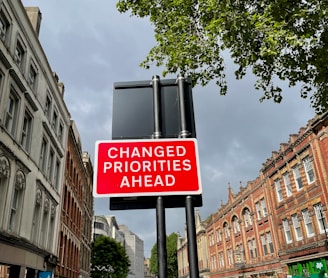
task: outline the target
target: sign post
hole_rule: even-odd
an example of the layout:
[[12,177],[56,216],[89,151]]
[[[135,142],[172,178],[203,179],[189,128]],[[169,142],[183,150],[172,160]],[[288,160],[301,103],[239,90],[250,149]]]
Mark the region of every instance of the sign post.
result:
[[143,209],[156,208],[158,261],[158,278],[167,278],[167,265],[165,219],[165,208],[185,207],[186,211],[190,278],[199,278],[194,208],[196,206],[202,206],[202,189],[200,179],[198,155],[191,89],[191,80],[185,80],[181,75],[175,80],[160,80],[158,76],[154,76],[152,81],[120,82],[114,84],[113,105],[112,141],[97,141],[95,153],[94,190],[94,197],[110,197],[110,209],[114,210],[131,209]]

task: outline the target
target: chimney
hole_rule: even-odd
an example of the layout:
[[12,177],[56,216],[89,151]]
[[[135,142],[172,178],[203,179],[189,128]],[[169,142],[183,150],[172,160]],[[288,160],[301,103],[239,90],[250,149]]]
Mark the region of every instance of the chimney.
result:
[[37,35],[38,36],[39,36],[40,28],[41,23],[42,15],[39,8],[37,7],[25,7],[25,10],[35,31]]

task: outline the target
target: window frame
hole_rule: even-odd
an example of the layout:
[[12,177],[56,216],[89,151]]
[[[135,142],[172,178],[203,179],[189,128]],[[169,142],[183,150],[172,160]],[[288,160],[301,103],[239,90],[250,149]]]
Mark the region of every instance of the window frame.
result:
[[283,176],[283,179],[285,187],[286,192],[286,196],[289,197],[293,195],[291,180],[289,174],[289,172],[285,172],[282,176]]
[[312,162],[309,156],[306,156],[302,161],[302,162],[306,176],[308,184],[312,184],[316,180],[314,171],[313,167]]
[[324,213],[321,203],[318,203],[313,206],[313,207],[316,217],[317,222],[319,229],[320,234],[326,233],[328,231],[327,220]]
[[25,44],[24,45],[23,41],[19,35],[16,40],[16,44],[14,49],[13,58],[15,63],[22,73],[23,72],[24,72],[25,61],[26,59],[26,54],[27,52]]
[[38,70],[34,62],[31,60],[29,68],[27,75],[27,82],[34,92],[36,90],[38,81]]
[[[15,89],[11,87],[9,96],[7,100],[6,110],[5,112],[4,123],[5,129],[9,132],[12,137],[16,137],[17,128],[19,113],[21,99],[19,98],[18,94]],[[14,108],[9,108],[9,105]],[[13,110],[14,111],[9,111],[9,110]],[[9,104],[12,103],[13,105]]]
[[1,6],[0,11],[0,20],[4,28],[0,28],[0,40],[3,41],[3,42],[6,46],[9,40],[10,33],[11,27],[11,21],[9,16],[7,12],[3,6]]
[[31,147],[31,140],[33,128],[33,116],[26,106],[22,123],[21,132],[20,144],[23,148],[25,151],[29,152]]
[[295,214],[291,215],[291,217],[293,225],[294,232],[296,241],[299,241],[303,239],[302,229],[301,228],[301,224],[298,218],[298,216],[295,212]]
[[295,165],[292,169],[297,191],[299,191],[303,189],[304,187],[303,180],[302,182],[302,177],[300,169],[300,165],[296,164],[298,165]]
[[311,219],[310,213],[308,209],[305,209],[301,211],[306,232],[308,238],[313,237],[315,234],[313,224],[312,217]]
[[283,201],[283,194],[280,182],[280,179],[276,179],[274,182],[276,193],[278,203],[279,202]]
[[285,240],[287,244],[289,244],[293,242],[292,234],[290,228],[289,221],[287,219],[283,219],[282,221],[284,234],[285,236]]

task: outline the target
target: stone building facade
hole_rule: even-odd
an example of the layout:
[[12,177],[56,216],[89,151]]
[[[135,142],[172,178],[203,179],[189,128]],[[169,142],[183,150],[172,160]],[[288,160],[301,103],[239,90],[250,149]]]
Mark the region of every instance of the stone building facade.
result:
[[[206,229],[207,245],[205,249],[197,252],[208,252],[209,262],[209,277],[245,277],[249,278],[258,277],[288,277],[292,278],[305,277],[326,277],[328,273],[327,265],[328,253],[328,229],[327,218],[328,196],[327,192],[328,180],[328,112],[309,121],[306,127],[300,129],[298,134],[290,135],[288,143],[281,143],[279,151],[273,151],[271,156],[263,165],[259,175],[255,180],[248,182],[246,186],[241,185],[238,193],[234,194],[229,184],[228,201],[206,219],[203,223]],[[188,277],[189,269],[179,261],[179,277]],[[178,245],[178,258],[186,251]],[[198,240],[203,236],[197,234]]]
[[93,170],[89,155],[81,151],[80,137],[64,101],[64,84],[60,82],[57,74],[53,72],[38,38],[41,22],[41,11],[36,7],[24,7],[20,0],[0,0],[0,7],[0,277],[21,278],[35,278],[41,274],[59,277],[89,277],[90,269],[90,249],[93,208],[92,186]]
[[[199,210],[195,210],[195,222],[196,230],[198,258],[199,276],[201,278],[209,278],[209,255],[207,245],[207,239],[205,222],[201,221],[200,212]],[[188,250],[188,246],[187,233],[186,228],[184,232],[184,237],[178,234],[177,251],[178,249],[177,255],[178,269],[178,273],[179,277],[184,278],[189,277],[189,269]]]
[[0,271],[11,277],[35,277],[39,271],[48,271],[53,272],[57,263],[57,245],[62,184],[65,162],[65,151],[70,121],[70,116],[64,101],[64,87],[50,67],[38,38],[41,19],[41,14],[38,8],[30,8],[25,10],[20,0],[2,0],[0,4],[0,251]]

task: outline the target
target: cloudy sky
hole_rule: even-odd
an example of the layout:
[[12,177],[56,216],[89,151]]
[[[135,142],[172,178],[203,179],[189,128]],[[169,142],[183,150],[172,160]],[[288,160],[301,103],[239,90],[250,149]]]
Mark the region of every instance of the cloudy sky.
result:
[[[79,129],[84,150],[89,152],[94,162],[94,148],[96,140],[107,140],[111,138],[112,90],[114,82],[124,81],[151,80],[153,75],[161,75],[161,70],[154,68],[147,70],[139,68],[139,64],[154,44],[154,36],[152,27],[146,19],[133,18],[126,14],[117,13],[114,0],[47,0],[23,0],[24,6],[39,6],[42,13],[40,40],[51,66],[65,85],[65,100],[69,110]],[[234,66],[228,59],[226,62],[229,91],[227,96],[220,96],[214,84],[203,87],[196,87],[193,91],[195,115],[203,191],[203,207],[199,208],[203,220],[220,207],[221,201],[226,202],[229,182],[235,193],[239,192],[240,184],[244,185],[257,177],[263,162],[270,157],[273,150],[278,150],[280,143],[288,142],[289,134],[296,133],[315,115],[308,101],[300,98],[297,90],[286,87],[284,91],[284,100],[282,104],[275,104],[270,101],[262,103],[258,101],[261,93],[253,89],[254,79],[251,75],[241,81],[236,81],[233,74]],[[150,251],[156,240],[156,210],[109,211],[109,198],[96,198],[95,203],[95,214],[100,215],[106,214],[115,215],[118,223],[126,225],[144,241],[145,256],[150,256]],[[185,209],[166,209],[166,233],[179,232],[183,235],[185,224]]]

